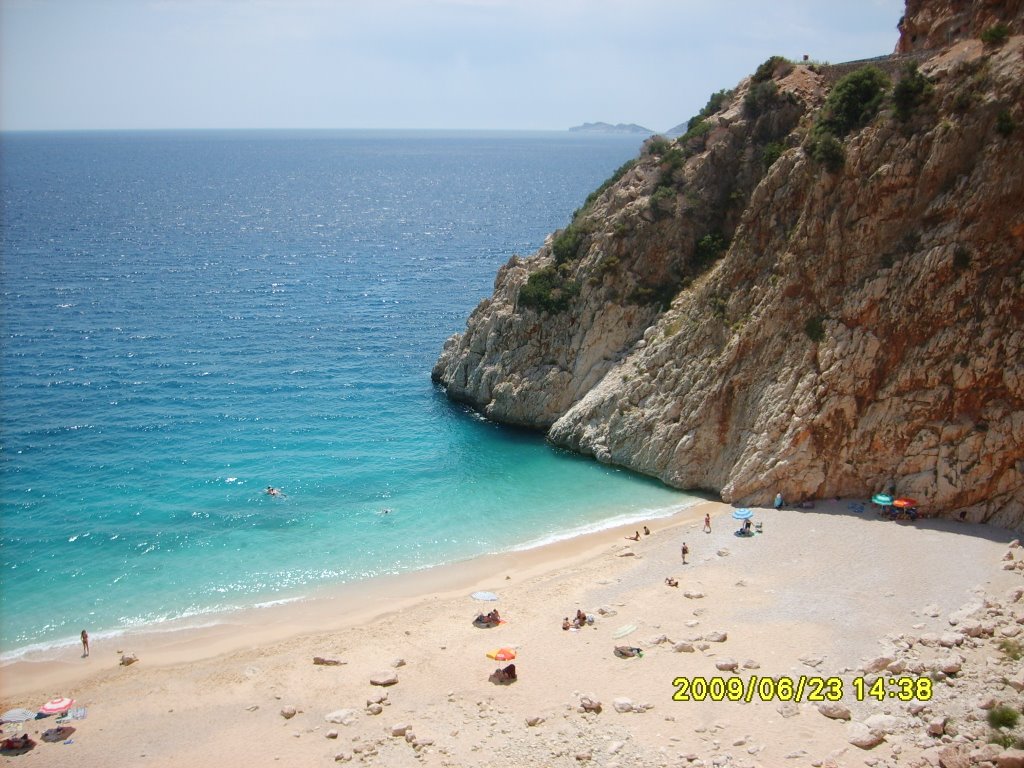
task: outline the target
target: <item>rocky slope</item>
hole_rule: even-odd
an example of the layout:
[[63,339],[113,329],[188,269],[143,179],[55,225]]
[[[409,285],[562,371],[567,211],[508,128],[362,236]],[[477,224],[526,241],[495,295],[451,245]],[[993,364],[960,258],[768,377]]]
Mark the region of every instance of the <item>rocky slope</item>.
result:
[[[594,194],[572,222],[529,259],[514,258],[498,272],[494,295],[475,309],[464,332],[448,340],[432,375],[450,394],[497,420],[546,430],[553,442],[660,478],[673,486],[719,492],[727,502],[766,503],[779,489],[791,500],[838,495],[861,496],[887,489],[919,498],[927,511],[1024,528],[1024,129],[1024,41],[1020,10],[993,18],[992,2],[909,2],[898,50],[928,49],[954,26],[967,35],[933,52],[901,89],[887,88],[880,106],[857,102],[848,121],[851,86],[840,80],[830,92],[830,72],[782,61],[768,62],[729,94],[717,94],[679,140],[651,139],[639,159]],[[995,19],[1004,21],[1009,39],[986,43],[972,36]]]

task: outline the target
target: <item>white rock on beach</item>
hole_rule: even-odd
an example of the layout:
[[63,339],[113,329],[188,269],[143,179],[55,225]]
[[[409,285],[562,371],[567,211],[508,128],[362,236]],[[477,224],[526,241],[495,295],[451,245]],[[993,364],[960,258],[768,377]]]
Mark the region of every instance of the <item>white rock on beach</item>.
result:
[[862,749],[870,749],[882,743],[885,740],[882,734],[872,729],[864,723],[855,721],[849,724],[847,731],[847,742]]
[[613,701],[613,706],[616,711],[620,713],[633,712],[633,703],[628,697],[616,697]]
[[850,720],[852,716],[851,709],[840,702],[824,702],[818,705],[818,711],[823,715],[831,719],[846,720]]
[[878,673],[884,670],[896,660],[891,656],[878,656],[864,663],[861,668],[862,672],[866,674]]
[[592,694],[580,696],[580,709],[585,712],[601,713],[602,709],[602,702]]
[[370,684],[377,686],[390,686],[398,683],[398,677],[396,672],[389,671],[387,672],[382,672],[370,678]]
[[864,724],[873,731],[886,735],[896,733],[903,726],[903,721],[896,716],[883,713],[876,713],[871,715],[864,720]]
[[357,714],[354,709],[344,708],[329,713],[324,717],[325,721],[336,724],[349,725],[353,724],[357,718]]

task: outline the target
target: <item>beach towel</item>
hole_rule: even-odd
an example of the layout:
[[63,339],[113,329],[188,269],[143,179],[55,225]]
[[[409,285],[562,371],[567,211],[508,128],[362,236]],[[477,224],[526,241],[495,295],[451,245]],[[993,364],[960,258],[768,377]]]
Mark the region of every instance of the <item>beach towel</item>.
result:
[[624,637],[632,632],[636,631],[637,627],[635,624],[626,624],[619,628],[613,635],[613,639],[618,639]]
[[66,714],[56,719],[54,722],[59,725],[75,720],[81,720],[87,717],[87,707],[78,707],[69,709]]

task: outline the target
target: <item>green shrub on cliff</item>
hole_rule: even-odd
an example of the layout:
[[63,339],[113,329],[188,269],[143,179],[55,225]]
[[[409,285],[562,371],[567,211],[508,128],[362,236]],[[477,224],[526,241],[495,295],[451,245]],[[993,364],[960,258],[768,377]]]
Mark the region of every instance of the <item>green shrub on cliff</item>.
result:
[[659,186],[651,196],[649,206],[653,215],[658,219],[670,216],[674,212],[676,196],[676,191],[671,186]]
[[829,132],[816,127],[806,144],[806,151],[815,161],[822,165],[830,172],[834,173],[841,169],[845,162],[845,152],[840,142]]
[[877,113],[889,84],[889,80],[885,73],[873,66],[865,66],[841,78],[832,90],[826,100],[819,123],[825,129],[834,136],[842,138],[851,131],[864,126],[872,120]]
[[763,147],[761,157],[764,169],[767,170],[772,166],[785,150],[785,146],[777,142],[770,142]]
[[694,266],[701,270],[709,266],[723,254],[728,248],[729,243],[720,233],[714,232],[706,235],[697,242],[694,249]]
[[1003,110],[997,114],[995,127],[998,133],[1003,136],[1009,136],[1013,131],[1016,126],[1011,114],[1008,110]]
[[905,122],[910,118],[916,108],[927,100],[931,95],[933,87],[929,81],[919,70],[916,63],[909,63],[905,68],[901,77],[893,89],[894,112],[898,119]]
[[575,258],[583,241],[585,234],[581,225],[574,221],[553,239],[552,251],[557,264],[563,264]]
[[754,118],[763,114],[779,101],[778,88],[774,81],[769,80],[754,84],[748,91],[744,99],[744,113],[749,117]]
[[530,275],[527,281],[519,291],[519,305],[553,313],[557,313],[567,309],[573,298],[578,295],[580,289],[578,283],[567,278],[564,273],[553,265],[548,265]]
[[805,332],[809,339],[816,343],[823,341],[825,337],[825,330],[823,318],[819,316],[815,316],[808,319],[805,324],[804,328]]
[[693,129],[700,123],[708,117],[720,111],[732,94],[731,90],[723,89],[711,94],[708,101],[698,114],[690,119],[687,125],[688,131]]
[[758,66],[752,78],[753,83],[759,83],[772,80],[777,70],[782,70],[779,74],[785,75],[792,71],[794,65],[786,58],[782,56],[776,55],[771,57]]
[[642,151],[648,155],[657,157],[662,155],[669,150],[671,146],[671,142],[663,136],[658,135],[650,138],[645,144]]
[[658,306],[661,311],[667,310],[671,305],[673,299],[678,291],[678,286],[668,282],[657,285],[640,284],[628,295],[627,300],[635,304]]
[[981,35],[981,40],[987,45],[999,46],[1005,43],[1009,39],[1011,30],[1007,24],[1000,22],[983,31]]

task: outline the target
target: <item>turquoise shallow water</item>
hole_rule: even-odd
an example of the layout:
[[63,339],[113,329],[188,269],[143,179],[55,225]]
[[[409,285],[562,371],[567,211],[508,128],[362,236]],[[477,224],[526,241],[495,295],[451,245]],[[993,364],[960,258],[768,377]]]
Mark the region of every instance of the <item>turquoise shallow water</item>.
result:
[[[8,661],[30,648],[73,642],[82,626],[96,635],[307,594],[317,586],[352,581],[539,543],[677,508],[694,500],[652,481],[554,449],[533,433],[498,427],[447,401],[430,383],[429,371],[447,335],[462,329],[471,308],[490,292],[496,268],[514,253],[529,254],[618,166],[638,152],[638,140],[563,134],[278,133],[7,134],[2,136],[2,442],[0,446],[0,650]],[[276,499],[261,492],[269,484],[287,494]]]

